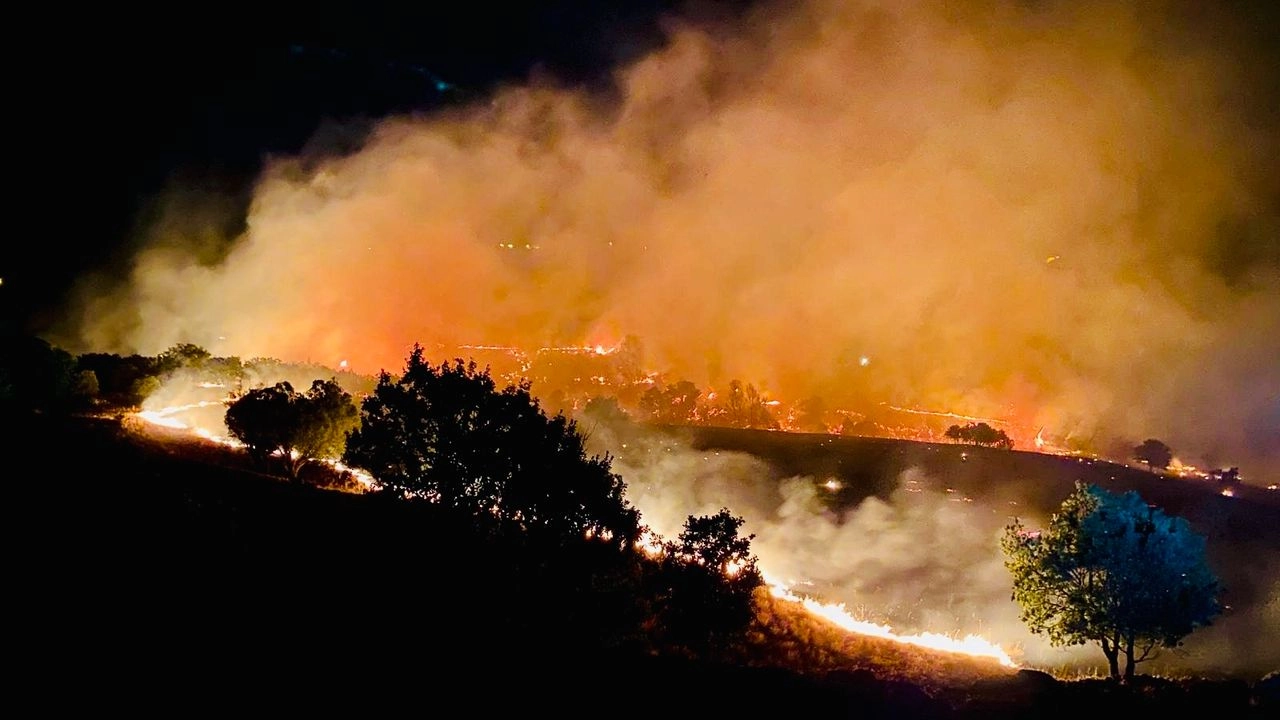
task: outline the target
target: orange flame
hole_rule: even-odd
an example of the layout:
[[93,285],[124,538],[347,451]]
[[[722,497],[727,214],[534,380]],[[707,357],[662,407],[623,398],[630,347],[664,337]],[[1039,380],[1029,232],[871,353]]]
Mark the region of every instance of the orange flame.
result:
[[1004,649],[980,636],[972,634],[957,638],[938,633],[927,632],[913,635],[900,635],[889,626],[856,619],[840,603],[824,603],[809,597],[795,594],[783,584],[767,577],[766,581],[774,597],[801,604],[809,613],[826,620],[848,632],[883,638],[897,642],[939,651],[961,654],[994,660],[1004,667],[1015,668],[1019,667]]
[[[153,425],[180,430],[185,430],[206,440],[232,448],[243,448],[244,444],[232,437],[211,431],[205,428],[192,426],[177,417],[181,413],[200,408],[227,404],[226,400],[207,401],[167,407],[155,410],[144,410],[134,413],[133,416]],[[366,489],[373,489],[376,485],[371,475],[361,470],[349,467],[334,458],[322,458],[321,461],[338,471],[348,473]]]
[[[1002,666],[1013,668],[1019,667],[1002,648],[986,639],[972,634],[960,638],[929,632],[912,635],[900,635],[889,626],[856,619],[839,603],[823,603],[810,597],[795,594],[783,584],[770,578],[765,573],[765,581],[774,597],[799,604],[812,615],[830,622],[848,632],[878,637],[910,645],[941,651],[995,660]],[[169,428],[187,430],[203,438],[232,447],[244,447],[238,440],[200,428],[194,428],[175,416],[185,411],[225,403],[225,401],[205,401],[196,403],[136,412],[135,416],[149,423]],[[651,556],[660,556],[665,550],[658,536],[646,532],[636,543],[636,548]],[[346,466],[334,459],[326,459],[326,463],[338,470],[350,472],[363,485],[370,488],[375,486],[374,478],[366,473]],[[725,571],[731,576],[741,569],[731,564]],[[593,537],[594,533],[589,532],[587,537]]]

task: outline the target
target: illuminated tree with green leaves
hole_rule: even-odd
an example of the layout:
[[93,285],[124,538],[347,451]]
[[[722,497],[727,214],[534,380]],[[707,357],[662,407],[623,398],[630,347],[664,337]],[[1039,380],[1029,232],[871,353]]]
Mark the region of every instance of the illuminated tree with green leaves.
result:
[[[1208,625],[1219,612],[1219,582],[1206,563],[1205,542],[1182,518],[1168,516],[1133,492],[1118,495],[1079,481],[1044,531],[1030,531],[1019,520],[1007,526],[1001,540],[1006,565],[1013,577],[1013,599],[1021,606],[1021,618],[1033,633],[1046,635],[1054,646],[1097,643],[1106,657],[1112,679],[1131,680],[1136,663],[1153,658],[1160,648],[1174,648],[1197,627]],[[1125,659],[1122,671],[1118,660]]]

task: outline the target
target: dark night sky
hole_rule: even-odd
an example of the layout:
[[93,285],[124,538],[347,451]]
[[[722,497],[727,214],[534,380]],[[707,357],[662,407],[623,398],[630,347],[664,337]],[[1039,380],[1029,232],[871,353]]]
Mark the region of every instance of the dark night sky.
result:
[[[717,20],[759,4],[748,0],[706,0],[695,5],[674,0],[558,1],[518,4],[473,2],[396,7],[363,2],[320,14],[311,6],[296,13],[225,4],[155,16],[152,12],[97,9],[63,17],[59,8],[36,10],[12,29],[27,49],[8,48],[12,94],[23,100],[11,122],[12,153],[31,167],[12,174],[23,186],[18,217],[11,217],[10,232],[19,234],[0,258],[0,311],[17,325],[38,333],[56,311],[67,288],[86,268],[108,268],[125,261],[152,202],[163,189],[184,186],[225,197],[231,205],[247,203],[250,183],[267,154],[297,152],[324,121],[374,118],[396,112],[427,111],[482,94],[497,83],[521,80],[537,69],[572,83],[606,88],[610,69],[661,43],[660,16],[669,12]],[[1257,66],[1259,115],[1266,123],[1277,120],[1277,4],[1261,0],[1233,5],[1240,16],[1206,30],[1251,47],[1244,56]],[[1275,254],[1275,238],[1257,252]],[[18,219],[29,212],[36,222]]]

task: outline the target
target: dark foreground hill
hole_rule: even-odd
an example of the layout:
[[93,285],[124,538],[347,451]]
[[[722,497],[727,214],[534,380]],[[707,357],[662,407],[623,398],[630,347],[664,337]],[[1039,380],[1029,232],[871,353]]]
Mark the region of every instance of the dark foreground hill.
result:
[[924,685],[863,669],[806,672],[800,667],[715,663],[636,652],[628,642],[601,643],[616,623],[609,610],[623,606],[603,588],[572,587],[574,562],[592,562],[590,556],[550,557],[523,545],[479,536],[465,520],[424,506],[287,484],[248,470],[234,454],[140,442],[113,420],[11,417],[15,500],[6,506],[15,535],[9,647],[16,671],[10,685],[45,709],[146,712],[356,710],[365,715],[396,711],[493,716],[550,712],[563,716],[651,717],[658,714],[760,717],[786,711],[841,717],[953,718],[1076,717],[1085,712],[1212,712],[1214,717],[1270,717],[1277,707],[1276,682],[1147,682],[1127,689],[1103,682],[1062,682],[1040,673],[993,673],[986,679]]

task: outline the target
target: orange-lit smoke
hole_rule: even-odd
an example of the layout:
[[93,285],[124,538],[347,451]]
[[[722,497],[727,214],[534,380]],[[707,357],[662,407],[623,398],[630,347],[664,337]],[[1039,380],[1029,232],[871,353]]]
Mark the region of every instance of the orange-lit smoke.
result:
[[424,117],[387,117],[355,153],[334,157],[320,149],[270,162],[257,185],[245,232],[216,263],[183,249],[183,238],[163,237],[137,256],[129,283],[86,285],[65,334],[74,348],[154,353],[177,341],[197,342],[217,353],[348,364],[353,371],[397,370],[414,341],[431,348],[468,344],[593,346],[632,334],[642,339],[650,367],[706,385],[741,377],[779,397],[874,398],[977,416],[1010,417],[1060,436],[1158,438],[1206,465],[1238,464],[1246,481],[1267,483],[1280,462],[1280,274],[1267,256],[1252,264],[1231,260],[1230,242],[1272,221],[1275,144],[1243,114],[1251,76],[1223,42],[1195,32],[1204,23],[1160,14],[1165,5],[1102,3],[966,4],[817,1],[759,10],[743,27],[709,29],[673,23],[667,46],[618,71],[616,102],[539,82],[505,88],[486,101]]

